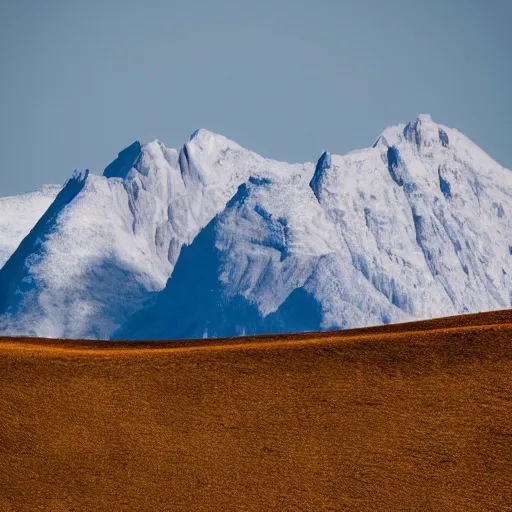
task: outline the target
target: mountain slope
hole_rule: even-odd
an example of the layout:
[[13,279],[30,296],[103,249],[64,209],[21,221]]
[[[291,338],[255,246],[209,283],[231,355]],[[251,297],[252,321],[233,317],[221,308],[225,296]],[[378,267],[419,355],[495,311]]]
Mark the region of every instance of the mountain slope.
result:
[[30,231],[34,227],[38,220],[54,200],[61,188],[59,185],[46,185],[42,189],[32,192],[15,196],[4,197],[0,198],[0,269],[14,252],[22,240]]
[[317,194],[320,203],[337,228],[337,232],[350,251],[354,265],[376,289],[416,318],[498,309],[510,307],[512,296],[512,173],[499,165],[459,132],[434,123],[429,116],[423,115],[404,127],[389,128],[376,142],[373,148],[341,157],[333,156],[329,165],[319,166],[315,176]]
[[199,234],[191,245],[183,249],[173,274],[165,290],[159,295],[155,306],[132,317],[113,337],[131,339],[163,339],[234,336],[238,335],[326,329],[387,322],[392,318],[399,321],[408,317],[361,279],[339,241],[333,225],[329,221],[307,185],[308,175],[299,174],[258,178],[250,177],[220,214]]

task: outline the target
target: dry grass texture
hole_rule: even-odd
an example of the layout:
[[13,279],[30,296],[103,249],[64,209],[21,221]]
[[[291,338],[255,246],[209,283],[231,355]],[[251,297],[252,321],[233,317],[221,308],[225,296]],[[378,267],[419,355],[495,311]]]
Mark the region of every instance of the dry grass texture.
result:
[[0,339],[0,510],[13,512],[128,511],[300,511],[377,510],[431,511],[512,510],[512,311],[337,333],[174,343],[106,343]]

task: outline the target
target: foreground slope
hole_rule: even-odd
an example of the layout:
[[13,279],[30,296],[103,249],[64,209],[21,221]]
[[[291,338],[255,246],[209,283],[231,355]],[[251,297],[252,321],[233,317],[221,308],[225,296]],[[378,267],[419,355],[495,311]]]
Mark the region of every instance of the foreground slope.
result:
[[512,312],[505,311],[352,331],[203,341],[126,343],[4,339],[0,341],[0,376],[2,381],[0,433],[0,510],[20,512],[74,510],[107,511],[136,510],[140,511],[339,510],[411,510],[462,511],[507,510],[512,489],[512,450],[510,425],[512,394]]
[[46,185],[42,189],[32,192],[15,196],[3,197],[0,198],[0,269],[4,264],[15,251],[23,239],[30,231],[53,201],[61,188],[59,185]]

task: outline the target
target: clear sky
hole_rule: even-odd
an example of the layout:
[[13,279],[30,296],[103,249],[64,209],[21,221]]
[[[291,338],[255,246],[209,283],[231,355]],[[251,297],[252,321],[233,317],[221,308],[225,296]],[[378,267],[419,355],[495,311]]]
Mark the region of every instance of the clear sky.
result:
[[156,137],[170,147],[179,147],[196,128],[203,127],[218,132],[267,157],[291,161],[315,161],[324,149],[338,153],[369,146],[386,126],[407,121],[426,111],[438,122],[461,130],[504,166],[512,168],[512,143],[510,127],[512,116],[512,0],[237,0],[12,0],[0,0],[0,140],[2,145],[0,196],[36,189],[44,183],[63,183],[74,169],[86,169],[100,173],[119,151],[136,139],[146,143]]

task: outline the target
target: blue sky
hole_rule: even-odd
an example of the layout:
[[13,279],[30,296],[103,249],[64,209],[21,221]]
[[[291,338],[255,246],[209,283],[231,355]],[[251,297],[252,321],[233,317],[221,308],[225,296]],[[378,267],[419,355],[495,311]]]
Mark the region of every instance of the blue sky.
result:
[[512,117],[512,36],[510,32],[511,0],[349,1],[261,0],[257,1],[89,0],[19,0],[0,3],[0,138],[2,146],[0,196],[36,189],[44,183],[63,183],[74,169],[88,168],[98,173],[126,146],[137,139],[144,143],[157,137],[168,146],[179,147],[198,126],[223,134],[264,156],[291,161],[315,161],[324,149],[338,153],[369,146],[386,126],[410,120],[423,111],[431,114],[435,121],[461,130],[502,164],[512,169],[512,150],[509,128]]

